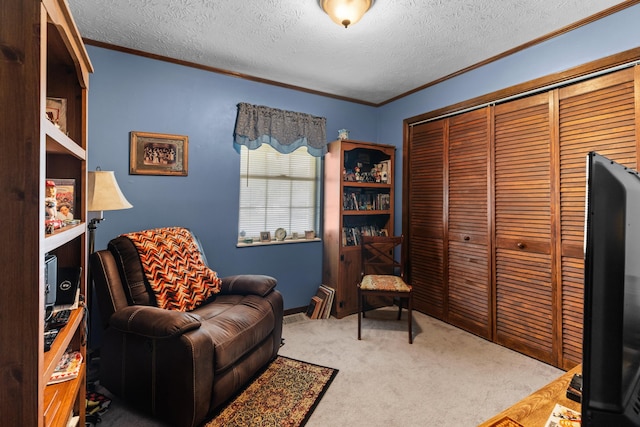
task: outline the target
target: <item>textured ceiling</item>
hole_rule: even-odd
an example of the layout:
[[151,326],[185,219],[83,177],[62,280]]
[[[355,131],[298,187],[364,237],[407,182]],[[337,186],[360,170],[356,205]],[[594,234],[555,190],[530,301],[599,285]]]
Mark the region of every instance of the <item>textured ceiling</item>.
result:
[[347,29],[334,24],[313,0],[67,0],[82,36],[87,39],[199,64],[231,72],[357,100],[367,103],[378,104],[587,18],[622,2],[618,0],[377,0],[361,21]]

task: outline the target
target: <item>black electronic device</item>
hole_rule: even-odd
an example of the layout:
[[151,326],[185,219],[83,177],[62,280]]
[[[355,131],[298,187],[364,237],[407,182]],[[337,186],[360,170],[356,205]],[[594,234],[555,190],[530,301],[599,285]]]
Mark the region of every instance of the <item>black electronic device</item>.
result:
[[582,392],[582,374],[574,374],[567,389],[566,394],[567,398],[568,398],[579,403],[581,402]]
[[53,343],[59,332],[59,329],[50,329],[44,332],[44,352],[49,351]]
[[50,254],[45,254],[44,271],[44,293],[45,311],[48,312],[52,309],[56,301],[57,277],[57,256]]
[[58,268],[57,279],[57,283],[55,305],[58,306],[67,306],[75,304],[78,293],[82,268],[80,267],[63,267]]
[[587,193],[585,219],[584,312],[582,384],[582,425],[586,427],[597,426],[640,427],[640,412],[638,408],[640,397],[640,176],[636,172],[592,151],[587,157]]
[[60,310],[57,310],[53,312],[51,316],[47,322],[47,329],[58,329],[64,327],[68,323],[70,316],[72,310],[68,309],[64,309]]

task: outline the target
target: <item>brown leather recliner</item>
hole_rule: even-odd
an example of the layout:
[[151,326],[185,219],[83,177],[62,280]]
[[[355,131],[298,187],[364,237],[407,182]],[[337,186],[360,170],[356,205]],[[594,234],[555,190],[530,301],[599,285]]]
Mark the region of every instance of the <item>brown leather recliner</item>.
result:
[[118,237],[109,242],[108,249],[94,252],[89,259],[103,328],[100,359],[100,384],[132,406],[174,426],[194,426],[200,424],[247,383],[258,371],[276,357],[281,342],[283,311],[283,298],[275,288],[277,281],[273,277],[256,275],[239,275],[222,278],[221,292],[208,302],[189,312],[166,310],[156,306],[154,294],[147,282],[135,245],[127,237]]

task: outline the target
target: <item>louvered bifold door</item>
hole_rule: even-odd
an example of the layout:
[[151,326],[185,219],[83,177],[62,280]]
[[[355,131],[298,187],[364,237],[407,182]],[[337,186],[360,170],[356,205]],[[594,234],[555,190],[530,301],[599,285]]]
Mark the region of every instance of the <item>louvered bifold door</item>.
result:
[[489,123],[489,107],[459,115],[449,119],[448,146],[448,212],[447,219],[448,231],[447,235],[448,267],[448,322],[486,338],[491,338],[490,293],[491,288],[488,213]]
[[567,369],[581,362],[582,350],[583,296],[583,249],[585,210],[586,158],[588,152],[594,150],[611,159],[635,169],[637,165],[637,102],[634,98],[634,69],[627,69],[558,90],[559,110],[561,220],[562,328],[562,367]]
[[405,167],[406,185],[404,194],[408,208],[406,230],[408,251],[409,279],[413,287],[415,309],[433,316],[442,319],[446,311],[445,285],[444,277],[443,228],[444,185],[444,159],[443,144],[444,120],[413,126],[409,140],[408,163]]
[[496,106],[495,111],[495,267],[496,314],[495,335],[496,342],[549,363],[554,363],[553,336],[553,276],[551,232],[551,185],[550,180],[551,140],[549,102],[549,94],[542,94]]

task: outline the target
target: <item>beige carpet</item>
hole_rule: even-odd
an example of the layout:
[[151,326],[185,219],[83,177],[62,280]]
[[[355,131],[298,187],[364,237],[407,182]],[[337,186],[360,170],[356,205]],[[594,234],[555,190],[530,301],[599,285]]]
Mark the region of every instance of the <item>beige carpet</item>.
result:
[[[357,341],[357,317],[353,315],[343,319],[309,320],[301,314],[286,316],[283,333],[285,344],[280,351],[281,355],[315,364],[337,368],[339,372],[307,423],[306,427],[349,426],[420,426],[475,426],[559,376],[563,371],[482,339],[420,313],[414,312],[414,344],[407,344],[406,321],[393,320],[398,311],[382,309],[371,313],[363,321],[362,341]],[[134,425],[138,427],[161,426],[157,422],[126,410],[122,403],[115,399],[110,409],[103,417],[99,427]]]

